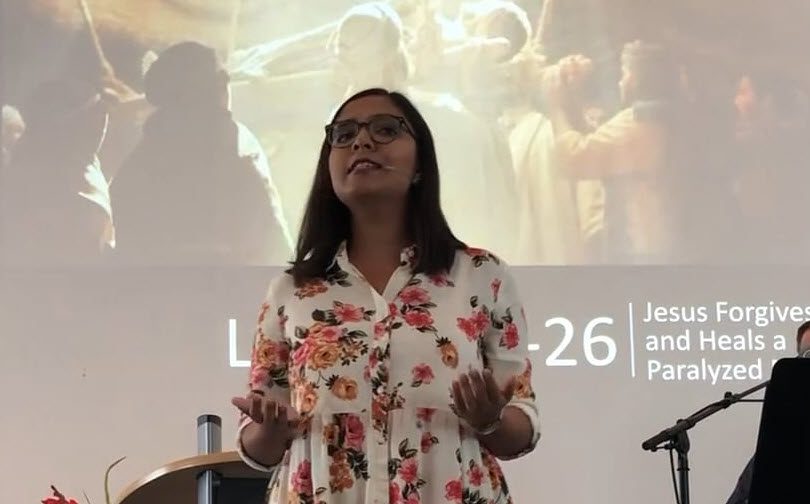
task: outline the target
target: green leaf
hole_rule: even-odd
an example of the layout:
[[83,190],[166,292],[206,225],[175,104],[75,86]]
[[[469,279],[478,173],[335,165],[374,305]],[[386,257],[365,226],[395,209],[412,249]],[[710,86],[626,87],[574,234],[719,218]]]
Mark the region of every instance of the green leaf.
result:
[[312,319],[316,321],[317,322],[325,322],[327,318],[327,312],[323,310],[317,309],[312,312]]
[[408,451],[409,447],[409,440],[406,438],[399,443],[398,450],[400,457],[405,458],[407,458],[405,454]]
[[472,296],[470,299],[470,304],[472,308],[476,308],[478,305],[478,296]]
[[396,474],[401,465],[401,460],[399,459],[390,459],[388,462],[388,470],[389,476],[392,480]]

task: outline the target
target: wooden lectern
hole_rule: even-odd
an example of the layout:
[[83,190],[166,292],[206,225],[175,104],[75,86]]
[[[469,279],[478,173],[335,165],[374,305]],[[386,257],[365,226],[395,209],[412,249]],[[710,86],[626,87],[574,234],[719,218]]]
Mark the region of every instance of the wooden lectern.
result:
[[246,465],[235,451],[201,455],[175,461],[157,469],[131,484],[122,491],[116,500],[116,504],[198,504],[198,476],[207,471],[213,471],[218,477],[216,504],[225,504],[236,503],[243,504],[264,503],[265,490],[270,474],[258,471]]

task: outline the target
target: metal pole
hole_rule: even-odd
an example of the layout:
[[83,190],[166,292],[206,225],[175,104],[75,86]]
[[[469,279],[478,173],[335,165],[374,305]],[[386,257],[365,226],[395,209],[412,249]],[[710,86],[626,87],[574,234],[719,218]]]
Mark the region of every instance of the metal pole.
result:
[[[205,414],[197,417],[197,438],[198,454],[202,455],[221,452],[221,418],[216,415]],[[207,470],[198,475],[197,482],[197,486],[198,496],[197,500],[198,504],[215,504],[215,487],[218,485],[219,475],[212,470]]]

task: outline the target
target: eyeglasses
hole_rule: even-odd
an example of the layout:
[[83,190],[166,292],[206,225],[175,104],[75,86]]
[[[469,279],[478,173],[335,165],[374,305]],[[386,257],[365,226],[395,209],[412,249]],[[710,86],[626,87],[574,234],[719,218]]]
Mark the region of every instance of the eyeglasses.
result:
[[366,123],[350,119],[335,122],[325,127],[327,143],[335,148],[345,148],[350,146],[354,141],[362,128],[366,127],[371,139],[378,144],[386,144],[393,141],[404,133],[413,134],[404,118],[388,114],[378,114],[370,117]]

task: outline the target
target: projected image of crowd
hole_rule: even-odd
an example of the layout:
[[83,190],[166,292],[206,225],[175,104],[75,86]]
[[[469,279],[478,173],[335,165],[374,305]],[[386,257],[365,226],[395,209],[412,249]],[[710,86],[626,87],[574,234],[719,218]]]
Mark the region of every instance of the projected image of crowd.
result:
[[810,71],[789,28],[810,22],[808,8],[777,10],[778,2],[741,7],[727,0],[708,6],[696,0],[630,11],[625,0],[394,0],[386,2],[240,2],[151,0],[127,2],[37,0],[6,7],[4,55],[0,205],[0,260],[4,266],[181,265],[283,265],[291,256],[329,115],[338,102],[367,87],[401,90],[415,102],[434,132],[441,174],[442,206],[455,233],[470,245],[491,249],[515,265],[589,265],[807,263],[810,256],[810,231],[804,198],[810,183],[808,128]]

